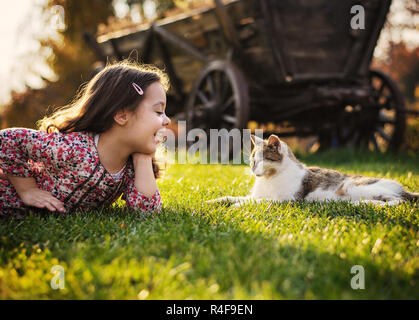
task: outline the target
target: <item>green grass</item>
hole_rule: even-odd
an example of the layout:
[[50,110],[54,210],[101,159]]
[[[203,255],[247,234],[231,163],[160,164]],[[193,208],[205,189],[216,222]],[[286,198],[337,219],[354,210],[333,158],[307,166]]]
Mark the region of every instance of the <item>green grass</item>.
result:
[[[419,221],[418,204],[404,204],[394,207],[354,206],[348,203],[308,204],[301,202],[276,204],[260,203],[241,208],[204,204],[205,200],[225,195],[246,195],[252,186],[253,179],[247,166],[199,165],[172,165],[159,182],[165,208],[160,215],[146,215],[119,208],[100,210],[65,216],[31,214],[24,220],[9,219],[0,221],[0,299],[36,298],[47,299],[323,299],[419,299]],[[402,183],[411,191],[419,191],[419,167],[416,157],[404,155],[383,155],[345,151],[334,151],[303,157],[304,163],[338,169],[345,172],[392,178]],[[65,269],[65,290],[51,290],[51,267],[59,264]],[[350,284],[353,275],[350,271],[353,265],[362,265],[365,270],[365,290],[352,290]]]

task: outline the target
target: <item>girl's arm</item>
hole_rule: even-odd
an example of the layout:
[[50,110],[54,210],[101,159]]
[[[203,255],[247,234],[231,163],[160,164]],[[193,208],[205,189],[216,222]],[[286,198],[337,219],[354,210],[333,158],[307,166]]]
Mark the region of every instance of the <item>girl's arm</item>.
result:
[[136,153],[135,152],[132,156],[135,173],[130,177],[126,188],[123,192],[122,199],[126,201],[128,207],[138,210],[145,211],[160,211],[161,207],[161,197],[156,182],[152,165],[152,156]]
[[42,131],[24,128],[11,128],[0,130],[0,167],[2,172],[13,185],[24,204],[41,208],[47,208],[55,212],[55,208],[64,210],[64,206],[48,192],[40,190],[36,184],[29,161],[41,162],[49,166],[55,166],[60,167],[67,163],[72,157],[73,153],[71,139],[68,140],[65,135],[58,133],[47,133]]
[[36,183],[35,178],[31,177],[27,177],[7,176],[8,179],[12,184],[15,188],[17,193],[25,205],[30,206],[41,208],[46,208],[51,211],[56,211],[56,209],[62,212],[65,212],[64,204],[54,197],[49,192],[39,189]]
[[152,155],[148,155],[139,153],[134,153],[132,157],[133,157],[134,168],[135,174],[135,186],[138,191],[147,197],[151,197],[155,194],[158,189],[157,185],[152,166]]
[[31,168],[28,164],[29,158],[35,162],[41,162],[49,166],[61,167],[66,165],[73,157],[74,150],[71,138],[57,132],[51,133],[47,133],[37,130],[22,128],[10,128],[8,129],[0,130],[0,167],[4,174],[11,176],[28,177],[32,176]]

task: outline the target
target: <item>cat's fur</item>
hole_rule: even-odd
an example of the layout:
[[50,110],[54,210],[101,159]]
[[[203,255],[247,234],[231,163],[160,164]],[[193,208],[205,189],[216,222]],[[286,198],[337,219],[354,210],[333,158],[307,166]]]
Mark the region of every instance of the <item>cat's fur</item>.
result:
[[368,177],[357,175],[344,174],[334,170],[315,167],[307,167],[296,159],[289,147],[275,135],[271,135],[268,140],[263,140],[255,136],[251,136],[255,147],[251,155],[251,169],[256,178],[250,197],[222,197],[208,202],[215,202],[222,201],[233,202],[239,205],[255,200],[259,201],[265,199],[279,201],[304,200],[309,202],[314,201],[323,201],[338,200],[349,201],[355,204],[362,202],[383,205],[395,205],[405,201],[417,201],[419,194],[406,191],[398,182],[389,179]]

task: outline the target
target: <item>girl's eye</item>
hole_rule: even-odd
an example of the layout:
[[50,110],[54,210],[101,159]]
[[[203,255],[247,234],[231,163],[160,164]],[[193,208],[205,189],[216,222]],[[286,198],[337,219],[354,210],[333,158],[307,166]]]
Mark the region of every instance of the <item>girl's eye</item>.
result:
[[165,113],[163,112],[156,112],[157,114],[162,115]]

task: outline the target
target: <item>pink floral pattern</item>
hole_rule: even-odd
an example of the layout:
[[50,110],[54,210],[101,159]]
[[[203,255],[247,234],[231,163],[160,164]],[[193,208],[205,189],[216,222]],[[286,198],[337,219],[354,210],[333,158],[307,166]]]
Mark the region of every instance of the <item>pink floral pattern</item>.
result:
[[131,156],[129,159],[120,180],[115,180],[106,170],[100,162],[92,133],[83,132],[63,133],[47,133],[37,130],[22,128],[0,129],[0,213],[5,214],[13,213],[17,211],[23,212],[35,208],[26,206],[19,197],[13,185],[7,180],[2,178],[2,174],[23,177],[34,177],[39,188],[49,192],[64,204],[67,212],[78,210],[85,210],[105,206],[109,206],[119,198],[121,194],[127,206],[136,210],[147,211],[159,211],[161,207],[161,197],[158,189],[152,197],[146,197],[137,190],[134,183],[135,174]]

